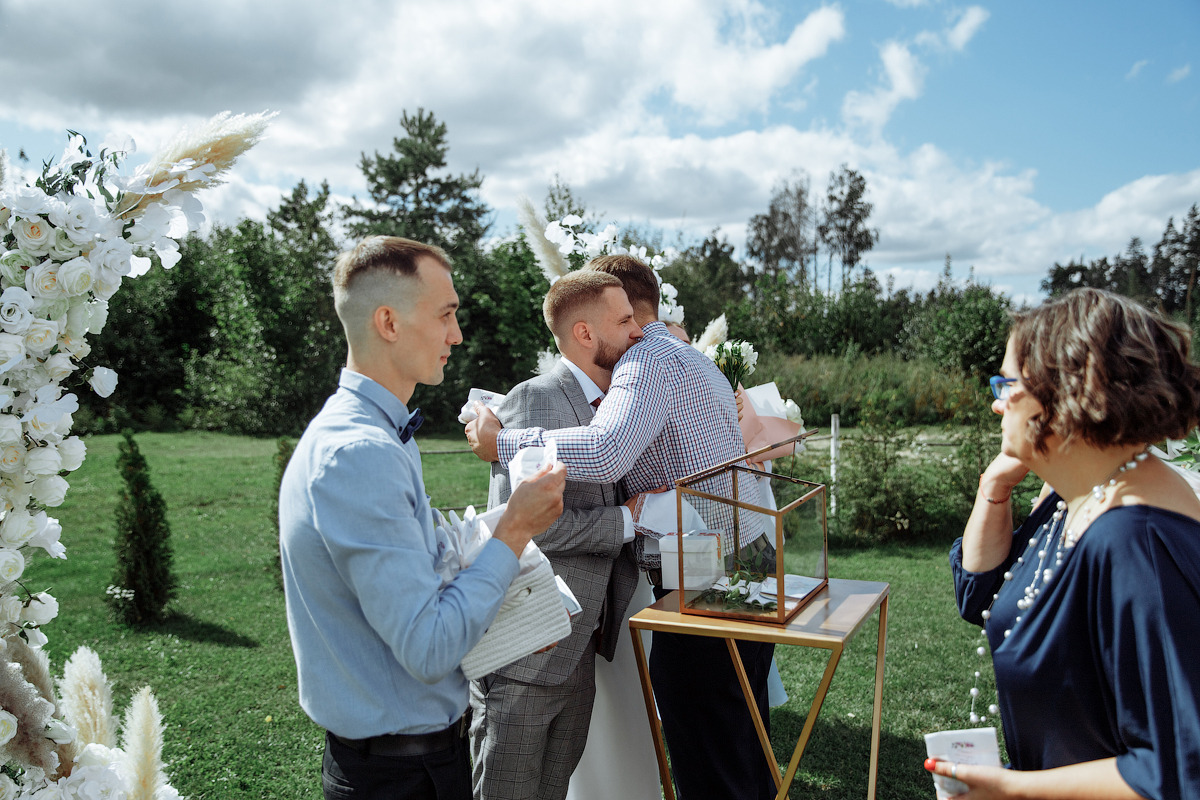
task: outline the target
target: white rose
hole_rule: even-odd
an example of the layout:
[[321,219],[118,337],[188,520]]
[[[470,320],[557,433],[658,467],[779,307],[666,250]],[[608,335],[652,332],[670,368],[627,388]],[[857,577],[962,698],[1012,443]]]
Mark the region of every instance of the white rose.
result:
[[0,597],[0,622],[5,623],[16,623],[20,620],[20,616],[23,609],[24,605],[20,597],[11,594]]
[[54,444],[48,444],[44,446],[31,449],[25,457],[25,469],[29,475],[39,476],[57,475],[62,469],[62,460]]
[[0,475],[0,498],[3,502],[2,507],[9,511],[26,508],[31,500],[27,485],[22,478],[18,480],[6,475]]
[[10,207],[14,215],[22,217],[28,217],[47,213],[51,207],[50,198],[39,187],[27,185],[16,190],[10,199]]
[[82,464],[85,458],[87,450],[86,444],[80,437],[68,437],[58,444],[57,449],[62,461],[62,469],[69,472],[78,469]]
[[43,366],[47,373],[50,380],[56,382],[60,382],[73,373],[78,368],[69,354],[60,352],[52,355],[44,362]]
[[36,356],[45,356],[57,343],[59,335],[59,326],[55,323],[47,320],[35,318],[31,323],[29,328],[24,335],[24,341],[27,352]]
[[120,751],[97,743],[89,743],[76,758],[76,765],[83,767],[107,767],[111,764],[120,762],[121,756]]
[[60,543],[62,528],[57,518],[49,517],[45,512],[39,512],[34,518],[34,527],[38,530],[26,545],[41,548],[53,558],[66,559],[65,547]]
[[0,581],[7,583],[19,579],[23,573],[25,564],[25,560],[22,554],[16,550],[4,548],[0,548]]
[[49,216],[52,222],[67,234],[76,245],[83,245],[91,241],[94,237],[93,230],[97,222],[97,215],[93,203],[87,198],[73,195],[66,203],[51,210]]
[[19,789],[18,785],[7,775],[0,773],[0,800],[16,800]]
[[10,284],[18,286],[25,286],[25,272],[37,264],[37,259],[20,250],[13,250],[0,255],[0,275]]
[[59,264],[54,261],[47,259],[25,273],[25,287],[32,296],[52,299],[62,297],[62,291],[58,283],[58,276]]
[[33,303],[33,297],[23,288],[16,286],[9,286],[0,295],[0,328],[5,332],[15,334],[22,334],[27,330],[33,319],[32,309]]
[[19,248],[32,255],[44,255],[48,252],[53,241],[53,227],[45,220],[38,216],[18,219],[11,227],[12,232],[16,239]]
[[57,297],[35,297],[32,308],[34,317],[57,323],[65,316],[69,308],[70,300],[64,296]]
[[106,301],[112,297],[121,286],[122,276],[112,273],[107,270],[100,270],[96,276],[93,288],[93,293],[99,298]]
[[93,369],[92,374],[88,381],[98,396],[105,398],[111,395],[117,386],[118,378],[117,373],[109,368],[101,367],[97,367]]
[[6,514],[0,525],[0,539],[4,546],[15,548],[23,546],[36,533],[34,518],[29,512],[23,509],[14,509]]
[[21,418],[27,434],[32,438],[39,441],[56,432],[57,427],[65,415],[70,415],[78,410],[78,398],[73,394],[67,394],[60,398],[54,397],[60,389],[53,383],[37,389],[37,401],[25,410]]
[[7,372],[21,363],[25,358],[25,345],[24,336],[6,333],[0,333],[0,374]]
[[78,296],[87,293],[91,288],[94,282],[94,268],[88,259],[81,257],[70,260],[60,266],[57,276],[58,285],[63,294],[70,296]]
[[4,746],[16,735],[18,727],[18,722],[16,717],[11,713],[0,708],[0,747]]
[[31,488],[32,497],[40,504],[47,507],[56,507],[62,504],[69,485],[66,480],[58,475],[41,477],[34,481]]
[[91,346],[83,336],[74,337],[69,334],[65,333],[59,337],[59,344],[60,348],[68,353],[76,359],[81,360],[85,359],[91,352]]
[[0,472],[15,474],[21,471],[23,467],[23,461],[26,450],[21,444],[4,444],[0,446]]
[[133,248],[128,242],[118,236],[101,242],[89,252],[88,257],[94,267],[97,275],[109,274],[117,278],[129,274],[131,266],[130,261],[133,255]]
[[[42,633],[40,629],[36,628],[24,628],[22,635],[31,648],[38,649],[44,646],[48,640],[44,633]],[[53,795],[45,800],[55,800]],[[36,800],[43,800],[42,796],[38,796]],[[64,798],[64,800],[75,800],[72,798]]]
[[52,241],[47,254],[52,258],[59,261],[64,261],[80,255],[81,250],[80,246],[71,240],[66,231],[60,228],[55,228],[52,237]]

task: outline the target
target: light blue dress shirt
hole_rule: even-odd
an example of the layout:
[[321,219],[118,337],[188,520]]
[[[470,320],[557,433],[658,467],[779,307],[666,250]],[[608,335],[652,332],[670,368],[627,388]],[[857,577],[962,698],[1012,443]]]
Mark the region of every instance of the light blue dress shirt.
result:
[[314,722],[340,736],[356,739],[391,733],[425,733],[444,729],[461,716],[468,704],[468,683],[460,668],[461,660],[490,625],[519,566],[513,551],[498,540],[487,543],[474,563],[443,588],[434,567],[438,554],[432,511],[424,486],[417,442],[400,443],[399,433],[411,413],[395,395],[365,375],[343,369],[338,387],[300,439],[283,478],[280,497],[281,552],[289,629],[297,665],[301,706]]

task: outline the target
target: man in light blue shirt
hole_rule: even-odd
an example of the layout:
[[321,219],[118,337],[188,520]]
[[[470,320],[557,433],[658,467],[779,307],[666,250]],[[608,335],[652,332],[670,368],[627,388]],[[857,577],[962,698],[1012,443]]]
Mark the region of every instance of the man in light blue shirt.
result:
[[413,432],[420,423],[419,411],[409,412],[407,404],[417,384],[439,384],[452,347],[463,341],[455,317],[458,304],[447,257],[440,249],[397,237],[371,237],[338,258],[334,276],[334,303],[348,340],[349,356],[337,390],[301,437],[283,478],[280,499],[281,551],[289,628],[297,664],[301,705],[309,716],[328,731],[322,773],[325,798],[470,798],[465,714],[469,685],[458,665],[494,618],[511,581],[518,573],[518,557],[532,536],[544,531],[561,513],[565,470],[560,466],[518,486],[492,538],[473,563],[444,587],[434,567],[440,553]]

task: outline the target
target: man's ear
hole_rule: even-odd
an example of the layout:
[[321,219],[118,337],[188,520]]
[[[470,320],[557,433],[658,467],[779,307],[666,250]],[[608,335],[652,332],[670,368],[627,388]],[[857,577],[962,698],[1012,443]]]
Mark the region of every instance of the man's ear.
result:
[[376,334],[386,342],[395,342],[399,337],[400,320],[395,309],[387,305],[379,305],[372,316],[372,326]]
[[592,349],[595,345],[595,340],[589,325],[586,321],[580,320],[575,323],[571,329],[572,336],[579,345],[587,349]]

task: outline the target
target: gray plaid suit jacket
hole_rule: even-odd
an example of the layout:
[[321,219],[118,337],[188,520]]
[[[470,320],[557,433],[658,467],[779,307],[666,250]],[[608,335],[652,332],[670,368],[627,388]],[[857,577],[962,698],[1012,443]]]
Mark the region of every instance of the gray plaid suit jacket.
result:
[[[561,684],[574,670],[599,622],[602,635],[596,652],[608,660],[612,661],[626,611],[640,575],[631,548],[623,545],[623,520],[615,485],[567,481],[564,490],[564,513],[536,542],[574,593],[584,611],[572,620],[572,634],[548,652],[533,654],[497,671],[504,678],[545,686]],[[570,369],[560,362],[551,373],[520,383],[509,392],[497,415],[505,427],[524,428],[534,426],[552,429],[588,425],[594,412]],[[488,502],[489,509],[507,500],[511,493],[506,465],[493,463]]]

